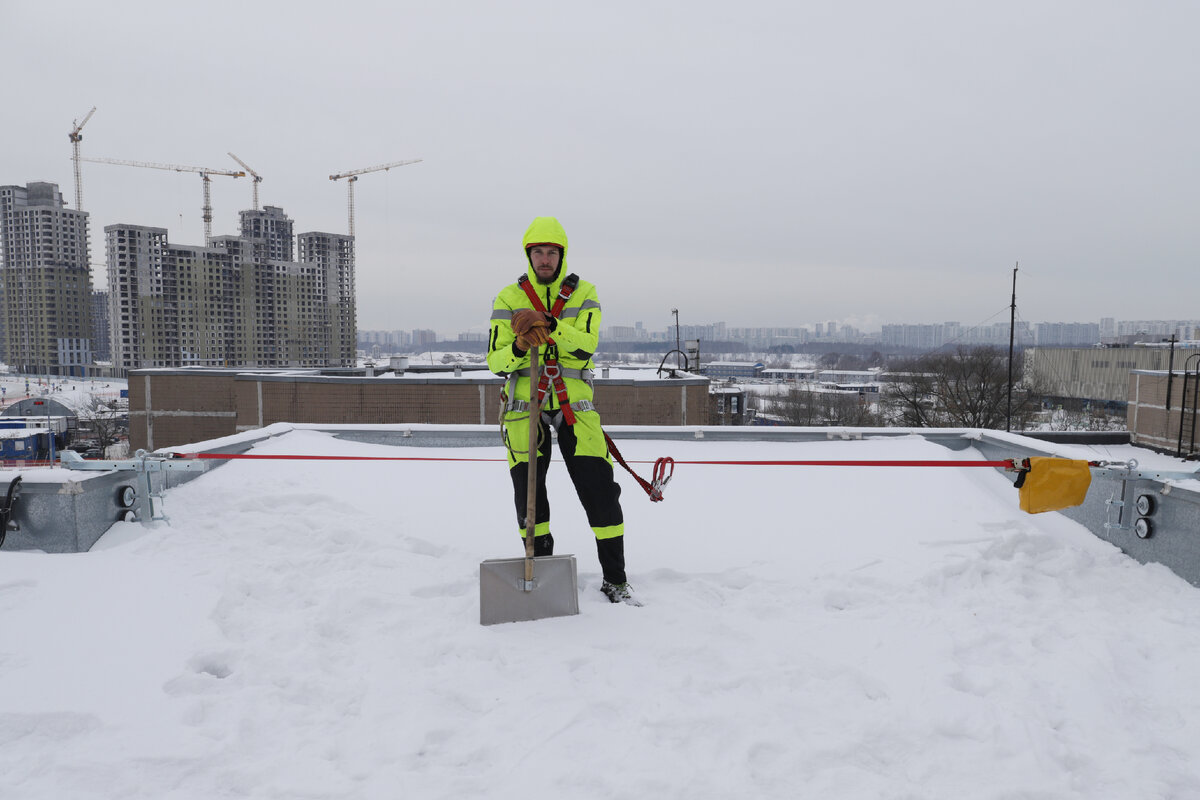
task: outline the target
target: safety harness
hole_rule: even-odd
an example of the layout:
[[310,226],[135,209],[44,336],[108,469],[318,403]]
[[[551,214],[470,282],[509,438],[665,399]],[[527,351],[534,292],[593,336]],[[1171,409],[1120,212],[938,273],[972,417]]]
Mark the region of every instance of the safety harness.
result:
[[[540,407],[551,384],[558,399],[561,413],[566,424],[574,426],[576,419],[565,383],[563,372],[558,363],[557,356],[557,346],[552,338],[543,362],[543,368],[538,384],[538,402]],[[549,313],[555,320],[559,319],[568,300],[577,287],[579,280],[578,275],[572,273],[564,279],[552,308],[548,311],[533,286],[527,275],[522,275],[518,281],[519,286],[523,289],[535,309],[544,314]]]
[[[559,403],[562,421],[569,425],[574,425],[576,421],[575,412],[594,410],[594,405],[585,399],[572,404],[563,377],[572,377],[590,382],[593,373],[589,370],[576,370],[560,368],[557,358],[557,345],[551,337],[538,383],[538,406],[542,406],[546,393],[552,384]],[[607,446],[617,462],[634,477],[652,501],[657,502],[663,499],[662,490],[673,475],[674,461],[669,458],[661,458],[656,461],[653,473],[653,480],[648,482],[636,474],[628,465],[608,434],[604,433]],[[517,280],[536,311],[547,314],[558,320],[568,300],[579,284],[579,276],[572,273],[565,278],[549,312],[526,274]],[[529,404],[515,398],[515,392],[508,392],[510,399],[507,408],[511,410],[525,410]],[[510,380],[515,381],[519,374],[529,374],[527,370],[510,373]],[[551,420],[551,424],[557,425],[557,420]]]

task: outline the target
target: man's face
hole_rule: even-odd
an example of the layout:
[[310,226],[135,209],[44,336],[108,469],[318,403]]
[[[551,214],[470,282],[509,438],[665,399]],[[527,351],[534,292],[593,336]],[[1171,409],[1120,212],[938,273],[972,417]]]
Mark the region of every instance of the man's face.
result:
[[531,248],[529,252],[531,264],[536,275],[541,283],[549,283],[553,278],[559,266],[561,254],[558,246],[548,245],[538,245]]

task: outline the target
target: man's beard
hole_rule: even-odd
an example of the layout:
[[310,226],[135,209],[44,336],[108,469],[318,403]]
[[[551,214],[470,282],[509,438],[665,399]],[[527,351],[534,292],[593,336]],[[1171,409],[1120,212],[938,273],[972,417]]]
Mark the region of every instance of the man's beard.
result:
[[561,262],[555,269],[553,273],[547,278],[542,278],[541,274],[536,269],[534,270],[537,281],[540,285],[552,285],[560,273],[561,267]]

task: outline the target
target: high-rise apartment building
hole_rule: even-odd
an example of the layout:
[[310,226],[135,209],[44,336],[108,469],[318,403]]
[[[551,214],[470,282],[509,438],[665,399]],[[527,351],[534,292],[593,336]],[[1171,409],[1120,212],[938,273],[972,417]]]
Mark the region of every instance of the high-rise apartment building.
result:
[[356,349],[357,329],[354,240],[352,236],[321,232],[308,232],[298,234],[300,261],[313,267],[323,276],[322,299],[328,311],[329,347],[337,363],[347,366],[356,364]]
[[0,186],[0,359],[21,372],[71,376],[85,376],[92,362],[91,293],[87,228],[88,214],[66,207],[57,184],[33,181],[26,186]]
[[326,367],[354,365],[355,315],[353,238],[327,233],[301,234],[301,261],[293,261],[292,221],[277,207],[266,206],[263,211],[242,211],[242,235],[211,237],[207,247],[170,245],[165,229],[131,225],[106,226],[114,364],[126,368],[190,366]]
[[1098,344],[1101,340],[1100,325],[1093,323],[1055,323],[1045,322],[1035,324],[1036,340],[1038,347],[1057,346],[1090,345]]
[[241,236],[246,239],[254,240],[256,244],[255,256],[260,260],[292,261],[294,250],[293,221],[287,217],[281,208],[273,206],[264,206],[262,210],[244,210],[240,212],[241,228]]
[[[957,322],[932,324],[886,324],[882,326],[880,341],[883,345],[926,350],[958,346],[1007,346],[1010,335],[1010,326],[1007,322],[984,326],[966,327]],[[1013,331],[1015,344],[1024,347],[1034,344],[1034,335],[1030,322],[1017,322]]]
[[111,330],[108,300],[108,293],[104,291],[93,291],[91,296],[92,354],[97,361],[111,361]]
[[359,349],[368,350],[377,346],[381,352],[391,354],[403,352],[412,344],[412,336],[410,332],[401,330],[386,331],[374,330],[358,330],[357,345]]
[[437,341],[437,335],[436,331],[429,329],[414,329],[412,332],[412,346],[416,348],[433,346]]

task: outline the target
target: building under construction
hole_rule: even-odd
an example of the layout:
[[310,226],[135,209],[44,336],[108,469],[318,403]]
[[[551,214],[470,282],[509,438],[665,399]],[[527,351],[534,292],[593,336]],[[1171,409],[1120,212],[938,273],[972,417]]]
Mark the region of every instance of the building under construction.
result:
[[22,373],[74,376],[87,376],[93,360],[91,349],[91,286],[87,232],[88,214],[66,207],[57,183],[31,182],[26,186],[0,186],[0,359]]
[[207,247],[170,244],[166,229],[126,224],[105,226],[114,366],[123,369],[195,366],[226,367],[333,367],[354,365],[356,324],[353,237],[317,231],[299,234],[300,261],[293,261],[294,246],[293,223],[278,206],[241,212],[241,235],[210,237]]

